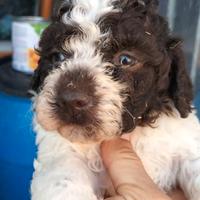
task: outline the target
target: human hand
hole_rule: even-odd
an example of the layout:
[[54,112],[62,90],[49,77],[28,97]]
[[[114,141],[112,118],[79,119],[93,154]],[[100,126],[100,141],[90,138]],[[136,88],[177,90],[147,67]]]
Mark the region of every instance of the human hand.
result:
[[131,144],[127,141],[123,139],[115,139],[108,141],[104,141],[101,146],[101,154],[104,164],[113,183],[115,191],[117,196],[109,198],[109,200],[168,200],[185,200],[182,194],[177,196],[178,193],[172,194],[176,196],[172,199],[161,191],[159,189],[153,182],[146,172],[141,161],[137,155],[133,150]]

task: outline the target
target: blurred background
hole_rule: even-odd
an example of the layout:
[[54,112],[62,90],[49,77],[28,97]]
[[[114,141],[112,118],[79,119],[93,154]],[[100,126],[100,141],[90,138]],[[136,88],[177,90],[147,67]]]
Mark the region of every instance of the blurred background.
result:
[[[0,200],[26,200],[30,199],[29,187],[33,171],[33,160],[36,154],[35,137],[32,127],[32,119],[31,100],[27,93],[30,83],[33,70],[37,67],[38,56],[33,51],[34,47],[37,47],[37,43],[42,32],[49,22],[55,0],[0,0]],[[200,0],[160,0],[160,13],[168,18],[169,24],[173,32],[184,39],[185,52],[187,59],[188,72],[190,75],[194,86],[195,98],[194,103],[198,111],[199,118],[200,116]],[[18,57],[22,57],[24,60],[18,60]],[[22,25],[24,31],[22,32]]]

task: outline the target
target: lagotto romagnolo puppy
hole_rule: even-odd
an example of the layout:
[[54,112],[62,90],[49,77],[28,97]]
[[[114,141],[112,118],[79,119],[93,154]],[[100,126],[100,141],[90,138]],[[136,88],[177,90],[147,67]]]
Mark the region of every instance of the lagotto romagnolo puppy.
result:
[[191,105],[192,101],[192,86],[186,71],[185,60],[181,45],[181,41],[170,33],[167,22],[157,13],[158,5],[157,0],[66,0],[61,2],[56,11],[51,25],[44,31],[40,43],[39,52],[41,57],[38,68],[35,73],[33,88],[37,93],[34,104],[35,112],[34,126],[37,133],[38,155],[36,162],[31,188],[32,200],[95,200],[103,199],[105,191],[111,187],[99,154],[99,145],[102,140],[118,137],[122,134],[130,133],[133,148],[141,159],[148,174],[159,187],[167,193],[176,186],[180,186],[189,200],[200,200],[200,125]]

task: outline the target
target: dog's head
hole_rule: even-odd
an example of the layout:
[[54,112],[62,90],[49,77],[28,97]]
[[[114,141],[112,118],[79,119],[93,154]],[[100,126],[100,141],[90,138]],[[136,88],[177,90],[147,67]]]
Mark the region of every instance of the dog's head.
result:
[[157,13],[158,2],[154,0],[88,0],[67,1],[62,1],[55,14],[53,23],[44,31],[40,43],[40,53],[41,57],[38,68],[35,73],[33,87],[38,93],[36,100],[36,117],[38,122],[47,130],[57,130],[67,137],[76,139],[79,137],[97,139],[118,134],[132,130],[137,125],[151,125],[158,117],[160,113],[164,112],[168,114],[172,113],[175,107],[179,112],[182,117],[186,117],[191,110],[192,92],[192,87],[186,71],[184,55],[181,46],[181,41],[170,34],[167,22]]

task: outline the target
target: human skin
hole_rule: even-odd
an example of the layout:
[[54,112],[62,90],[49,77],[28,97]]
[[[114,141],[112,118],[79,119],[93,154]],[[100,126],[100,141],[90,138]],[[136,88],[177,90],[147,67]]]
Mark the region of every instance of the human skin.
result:
[[179,190],[174,191],[168,196],[159,189],[153,182],[146,172],[141,161],[137,155],[133,150],[131,144],[127,140],[123,139],[112,139],[114,140],[104,141],[101,145],[101,154],[104,164],[113,183],[116,194],[116,196],[111,197],[106,200],[167,200],[186,200],[182,192]]

